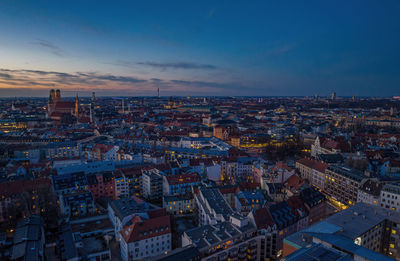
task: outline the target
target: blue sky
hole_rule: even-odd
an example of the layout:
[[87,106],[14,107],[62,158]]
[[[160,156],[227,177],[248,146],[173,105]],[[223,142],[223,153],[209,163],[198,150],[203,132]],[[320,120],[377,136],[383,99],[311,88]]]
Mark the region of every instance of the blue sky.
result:
[[399,95],[400,77],[400,1],[232,1],[42,1],[2,0],[0,4],[0,96],[46,96],[49,88],[60,88],[67,94],[74,95],[77,91],[85,95],[94,90],[101,95],[154,95],[159,87],[162,95],[327,95],[336,90],[338,95],[383,96]]

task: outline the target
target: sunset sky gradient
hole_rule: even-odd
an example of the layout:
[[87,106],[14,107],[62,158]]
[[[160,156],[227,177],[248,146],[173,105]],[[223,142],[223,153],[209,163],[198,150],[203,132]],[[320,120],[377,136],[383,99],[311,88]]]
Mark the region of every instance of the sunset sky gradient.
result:
[[89,95],[94,90],[100,95],[155,95],[158,87],[162,95],[263,95],[268,96],[315,95],[328,95],[333,91],[346,96],[387,96],[400,95],[400,1],[393,0],[377,1],[362,0],[358,1],[187,1],[49,1],[1,0],[0,5],[0,96],[47,96],[50,88],[59,88],[67,95]]

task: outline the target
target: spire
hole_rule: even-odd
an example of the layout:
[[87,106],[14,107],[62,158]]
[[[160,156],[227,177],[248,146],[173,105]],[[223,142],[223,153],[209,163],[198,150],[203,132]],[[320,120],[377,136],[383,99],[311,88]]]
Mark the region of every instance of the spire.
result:
[[93,123],[93,119],[92,106],[90,106],[90,123]]
[[78,118],[79,116],[79,103],[78,94],[76,94],[75,107],[75,117]]

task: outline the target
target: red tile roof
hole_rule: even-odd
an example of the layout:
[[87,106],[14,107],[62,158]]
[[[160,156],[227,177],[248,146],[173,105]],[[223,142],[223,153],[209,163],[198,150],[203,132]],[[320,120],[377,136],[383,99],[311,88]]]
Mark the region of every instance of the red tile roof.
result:
[[293,189],[297,190],[306,182],[296,175],[293,175],[289,177],[286,182],[286,186],[289,190],[290,189],[294,188]]
[[274,225],[273,219],[272,218],[267,208],[261,208],[254,211],[253,214],[256,225],[258,229],[262,229],[265,228],[265,229]]
[[93,151],[97,151],[98,149],[101,153],[105,153],[112,149],[115,146],[111,145],[101,144],[97,144],[93,147]]
[[322,162],[309,158],[302,158],[297,161],[297,163],[304,165],[308,167],[324,173],[326,168],[329,166],[327,163]]
[[298,163],[306,166],[310,168],[312,168],[314,165],[316,161],[314,159],[308,158],[303,158],[301,159],[300,159],[296,162]]
[[154,237],[166,234],[171,233],[170,216],[162,216],[153,218],[146,220],[138,216],[134,216],[131,221],[121,232],[121,234],[126,242],[129,243]]
[[30,180],[20,180],[9,182],[0,183],[0,197],[4,196],[5,197],[7,198],[13,196],[13,195],[22,193],[24,191],[29,191],[38,189],[40,187],[46,186],[50,187],[51,183],[50,179],[46,178],[40,178],[42,179]]

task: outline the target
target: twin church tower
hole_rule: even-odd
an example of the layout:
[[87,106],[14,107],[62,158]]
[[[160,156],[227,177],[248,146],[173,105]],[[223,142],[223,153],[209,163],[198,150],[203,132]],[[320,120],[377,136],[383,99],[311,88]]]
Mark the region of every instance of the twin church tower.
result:
[[50,92],[48,101],[47,112],[47,118],[57,118],[63,115],[67,114],[75,116],[79,120],[85,118],[91,118],[87,120],[91,123],[93,122],[94,114],[95,93],[93,91],[89,110],[86,109],[80,106],[80,101],[79,103],[78,95],[76,95],[75,101],[62,101],[61,93],[59,89],[55,90],[53,88]]

